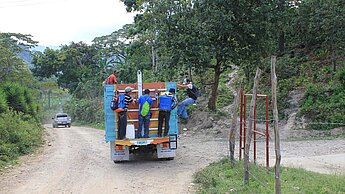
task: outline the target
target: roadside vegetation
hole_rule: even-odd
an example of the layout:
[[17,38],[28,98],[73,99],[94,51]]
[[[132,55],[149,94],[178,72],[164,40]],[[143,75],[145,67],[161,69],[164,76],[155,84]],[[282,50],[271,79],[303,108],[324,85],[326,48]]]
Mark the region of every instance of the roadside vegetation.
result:
[[6,165],[12,163],[14,163],[19,156],[30,153],[43,142],[42,135],[43,129],[40,120],[41,107],[38,100],[39,92],[37,83],[26,66],[25,62],[17,56],[17,53],[25,50],[36,44],[36,42],[32,40],[30,36],[26,35],[10,33],[0,33],[0,169]]
[[[137,13],[134,23],[128,24],[108,35],[94,38],[91,44],[76,42],[61,46],[58,50],[47,48],[42,52],[34,52],[29,70],[24,61],[18,57],[18,52],[27,51],[37,43],[28,35],[9,33],[0,33],[0,113],[6,116],[18,117],[32,127],[43,121],[47,122],[51,121],[51,116],[57,112],[67,112],[72,118],[73,122],[95,126],[102,129],[104,120],[103,107],[103,90],[102,83],[115,68],[118,73],[117,83],[136,83],[136,71],[142,70],[144,82],[159,81],[169,81],[180,82],[188,76],[201,90],[206,103],[201,103],[203,107],[189,107],[193,115],[193,110],[201,110],[221,115],[229,116],[230,112],[220,112],[221,108],[229,106],[234,99],[228,88],[229,74],[238,68],[238,77],[235,83],[235,87],[245,86],[245,92],[250,93],[256,68],[262,68],[263,74],[258,93],[270,94],[270,55],[277,55],[278,97],[278,109],[280,120],[287,120],[288,116],[284,110],[289,108],[290,92],[299,89],[304,92],[298,117],[302,119],[308,129],[327,130],[338,127],[344,127],[345,115],[344,75],[345,71],[345,16],[344,1],[339,0],[329,1],[314,0],[294,1],[238,1],[208,0],[198,1],[190,0],[182,1],[160,0],[147,1],[143,0],[122,0],[128,11]],[[2,134],[0,138],[0,145],[6,145],[0,153],[1,157],[7,158],[8,148],[15,141]],[[185,94],[178,90],[178,98],[183,99]],[[265,109],[258,107],[258,114]],[[2,128],[0,133],[8,134]],[[32,143],[33,148],[38,143]]]
[[[244,185],[243,180],[243,162],[237,162],[233,168],[230,165],[229,160],[225,159],[211,164],[200,171],[194,174],[194,181],[199,186],[197,193],[243,193],[275,193],[274,170],[271,168],[267,174],[266,168],[253,164],[250,167],[250,182],[248,185]],[[329,175],[312,172],[301,169],[291,168],[281,168],[281,193],[345,193],[345,177],[338,175]]]

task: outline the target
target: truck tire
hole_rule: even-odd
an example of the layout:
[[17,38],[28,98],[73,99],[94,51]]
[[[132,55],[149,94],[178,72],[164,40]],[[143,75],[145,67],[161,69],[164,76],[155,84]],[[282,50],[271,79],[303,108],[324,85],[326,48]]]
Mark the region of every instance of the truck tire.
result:
[[68,124],[68,128],[72,127],[71,126],[71,124]]

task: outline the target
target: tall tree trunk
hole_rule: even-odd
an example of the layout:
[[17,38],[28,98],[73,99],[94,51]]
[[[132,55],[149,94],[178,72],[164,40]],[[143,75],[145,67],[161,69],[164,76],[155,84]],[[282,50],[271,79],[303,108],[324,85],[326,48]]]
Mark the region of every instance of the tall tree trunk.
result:
[[208,108],[212,111],[216,111],[216,105],[218,93],[218,89],[220,76],[221,70],[221,63],[219,62],[217,62],[217,64],[214,68],[214,81],[210,98],[208,104]]
[[285,50],[285,35],[284,31],[280,31],[279,33],[278,42],[278,52],[279,56],[282,56],[284,54]]
[[333,74],[335,74],[337,69],[336,58],[336,51],[332,46],[331,53],[332,51],[331,56],[331,62],[333,66]]
[[192,75],[192,69],[190,65],[188,68],[189,75],[189,79],[192,80],[193,80]]

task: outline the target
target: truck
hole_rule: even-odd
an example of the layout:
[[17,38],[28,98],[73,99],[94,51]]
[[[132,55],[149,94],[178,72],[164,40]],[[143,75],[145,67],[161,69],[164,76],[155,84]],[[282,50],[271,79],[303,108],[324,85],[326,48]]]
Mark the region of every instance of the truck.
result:
[[[158,137],[158,112],[159,114],[157,92],[165,92],[172,88],[176,89],[176,82],[158,82],[142,83],[142,74],[140,70],[138,70],[137,75],[138,80],[136,83],[120,84],[104,84],[104,103],[105,125],[105,141],[110,143],[110,158],[116,163],[124,161],[128,161],[133,158],[132,155],[147,155],[149,154],[159,159],[174,160],[176,154],[178,134],[177,109],[171,110],[169,136],[162,137]],[[131,95],[134,99],[138,99],[143,93],[144,89],[150,89],[150,95],[153,101],[150,109],[151,115],[149,127],[149,138],[138,138],[136,137],[139,121],[139,103],[129,104],[127,112],[127,122],[126,139],[122,140],[118,140],[118,116],[116,112],[109,107],[116,90],[121,94],[125,93],[125,87],[131,87],[132,91]]]

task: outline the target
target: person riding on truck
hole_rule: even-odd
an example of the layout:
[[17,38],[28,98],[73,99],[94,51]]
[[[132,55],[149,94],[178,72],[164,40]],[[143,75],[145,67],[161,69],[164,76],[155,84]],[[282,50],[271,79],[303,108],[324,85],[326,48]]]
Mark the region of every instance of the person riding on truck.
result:
[[169,92],[165,92],[163,95],[159,96],[159,103],[158,108],[159,106],[158,125],[158,137],[161,137],[162,135],[162,130],[163,122],[165,119],[164,136],[167,136],[169,132],[170,124],[170,116],[171,110],[173,110],[177,105],[177,100],[175,94],[175,89],[170,87]]
[[[140,97],[138,100],[139,106],[140,104],[139,113],[139,120],[138,133],[137,137],[140,138],[149,138],[149,127],[150,119],[151,115],[150,108],[153,103],[153,101],[149,94],[150,92],[149,88],[144,90],[144,95],[140,96]],[[142,136],[142,125],[144,125],[144,136]]]
[[184,79],[184,81],[182,85],[180,84],[176,84],[177,88],[182,88],[187,89],[187,92],[188,98],[187,98],[179,105],[177,113],[180,118],[181,118],[183,123],[187,123],[188,122],[188,118],[187,107],[188,106],[195,103],[197,99],[196,88],[189,79]]
[[103,82],[103,83],[108,84],[117,84],[117,72],[115,69],[112,74],[107,77]]
[[127,112],[129,103],[133,102],[133,98],[130,95],[132,88],[130,87],[126,87],[125,89],[124,106],[124,111],[118,113],[119,124],[118,135],[118,139],[121,140],[126,138],[127,119]]

